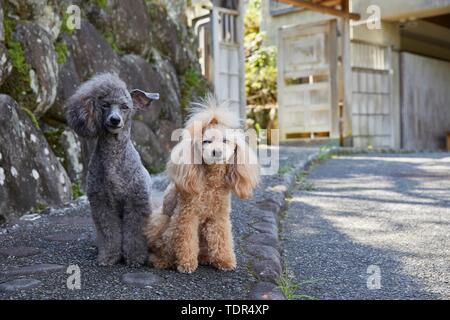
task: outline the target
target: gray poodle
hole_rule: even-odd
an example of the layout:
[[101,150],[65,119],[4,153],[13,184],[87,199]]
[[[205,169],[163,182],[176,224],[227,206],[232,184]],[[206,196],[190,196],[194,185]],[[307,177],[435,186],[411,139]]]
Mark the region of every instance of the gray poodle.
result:
[[87,193],[97,232],[98,255],[97,260],[100,265],[112,265],[118,263],[123,258],[127,265],[137,266],[145,263],[148,251],[143,232],[146,217],[151,213],[150,196],[150,176],[142,164],[138,153],[134,147],[130,137],[133,112],[149,107],[152,100],[158,99],[158,94],[153,94],[138,90],[128,91],[124,82],[115,75],[110,73],[104,73],[96,76],[83,84],[66,103],[66,118],[70,126],[82,137],[98,139],[89,165],[87,179]]

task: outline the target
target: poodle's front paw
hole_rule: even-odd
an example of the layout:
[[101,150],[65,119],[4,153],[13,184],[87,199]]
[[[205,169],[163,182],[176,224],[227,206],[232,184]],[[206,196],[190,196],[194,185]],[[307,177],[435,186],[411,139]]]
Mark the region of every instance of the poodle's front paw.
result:
[[191,273],[195,271],[197,269],[198,265],[197,261],[190,261],[188,262],[179,263],[178,262],[177,267],[178,272],[185,273]]
[[218,269],[224,271],[232,271],[236,269],[237,265],[236,260],[234,257],[229,257],[231,258],[223,259],[218,259],[212,262],[212,265]]
[[206,254],[200,254],[198,258],[198,261],[200,265],[208,265],[210,264],[210,260],[208,255]]
[[135,256],[125,257],[125,262],[127,266],[134,267],[139,267],[144,265],[146,260],[147,260],[147,256],[145,255],[139,255]]
[[172,263],[168,260],[160,257],[154,254],[150,254],[148,259],[148,263],[150,267],[151,266],[155,268],[162,269],[170,268],[172,265]]
[[105,255],[99,254],[97,258],[97,264],[100,266],[111,266],[115,265],[119,263],[121,259],[121,256],[119,255],[115,255],[113,256],[109,255]]

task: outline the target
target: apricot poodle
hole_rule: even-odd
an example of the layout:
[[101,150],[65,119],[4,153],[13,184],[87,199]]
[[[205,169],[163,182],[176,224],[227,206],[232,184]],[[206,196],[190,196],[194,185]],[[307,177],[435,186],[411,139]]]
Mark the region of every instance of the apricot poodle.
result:
[[239,129],[241,120],[225,105],[219,105],[213,97],[209,97],[201,104],[196,104],[191,109],[191,115],[185,127],[181,141],[173,148],[167,169],[171,182],[165,192],[162,208],[150,216],[145,232],[150,250],[149,264],[159,268],[167,268],[176,267],[179,272],[190,273],[196,270],[199,264],[209,264],[221,270],[234,270],[236,265],[230,217],[232,191],[240,198],[249,198],[260,179],[260,170],[256,155],[245,140],[245,133]]

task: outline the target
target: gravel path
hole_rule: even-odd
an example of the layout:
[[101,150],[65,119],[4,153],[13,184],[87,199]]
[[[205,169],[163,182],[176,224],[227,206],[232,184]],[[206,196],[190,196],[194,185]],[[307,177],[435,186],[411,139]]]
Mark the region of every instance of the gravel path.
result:
[[[34,221],[18,221],[0,230],[0,299],[178,299],[247,299],[250,289],[258,282],[249,270],[250,257],[243,253],[247,236],[253,234],[255,230],[251,225],[254,219],[250,213],[264,197],[266,189],[278,183],[281,175],[277,174],[264,177],[263,182],[250,201],[241,201],[234,197],[232,214],[233,228],[238,264],[237,270],[233,272],[222,272],[209,267],[201,267],[194,273],[190,275],[181,274],[171,270],[159,270],[146,267],[133,269],[122,265],[111,267],[99,267],[95,265],[96,250],[94,238],[95,232],[86,201],[80,201],[65,209],[53,210]],[[306,158],[313,153],[317,152],[317,148],[304,148],[282,147],[280,154],[280,165],[283,172],[290,168],[289,164]],[[81,273],[81,289],[68,290],[67,280],[70,275],[66,273],[69,265],[78,265]],[[160,202],[161,190],[165,183],[158,179],[154,185],[157,190],[154,195],[154,202]]]
[[307,179],[294,193],[284,224],[284,258],[294,282],[301,285],[298,293],[321,299],[450,299],[450,153],[422,153],[417,154],[378,154],[342,157],[328,160],[313,168]]

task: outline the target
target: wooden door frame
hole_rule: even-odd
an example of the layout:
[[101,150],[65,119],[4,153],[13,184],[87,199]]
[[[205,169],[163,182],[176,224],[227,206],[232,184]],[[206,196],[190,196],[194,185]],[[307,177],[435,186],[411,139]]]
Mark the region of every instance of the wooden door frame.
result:
[[[283,129],[283,115],[282,106],[284,105],[283,96],[283,92],[285,87],[284,74],[285,62],[281,51],[283,47],[285,37],[294,31],[298,28],[302,30],[302,34],[309,34],[304,30],[319,28],[327,27],[329,36],[328,50],[329,64],[330,104],[330,138],[337,138],[339,133],[339,107],[337,78],[338,58],[338,53],[337,38],[338,38],[337,29],[338,19],[328,19],[317,22],[305,24],[300,24],[285,26],[278,29],[277,44],[277,67],[278,71],[277,78],[277,98],[279,109],[279,121],[280,139],[285,141],[285,133]],[[311,30],[311,35],[315,33]],[[296,139],[288,139],[292,141]]]

